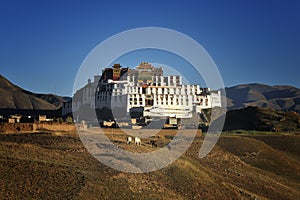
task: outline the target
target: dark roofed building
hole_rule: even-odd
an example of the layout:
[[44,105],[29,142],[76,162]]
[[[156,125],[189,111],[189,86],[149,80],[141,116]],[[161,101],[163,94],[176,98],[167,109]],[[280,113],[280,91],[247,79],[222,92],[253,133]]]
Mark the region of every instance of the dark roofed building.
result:
[[103,81],[107,81],[109,79],[116,81],[120,79],[121,77],[127,73],[128,73],[129,69],[127,66],[127,68],[123,68],[120,64],[115,64],[111,67],[113,68],[105,68],[102,73],[101,79],[99,80]]

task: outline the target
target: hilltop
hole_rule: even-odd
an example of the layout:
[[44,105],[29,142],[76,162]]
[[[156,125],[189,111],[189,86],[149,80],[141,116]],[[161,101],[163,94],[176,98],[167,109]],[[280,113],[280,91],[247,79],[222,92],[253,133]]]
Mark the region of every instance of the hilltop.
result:
[[274,86],[265,85],[265,84],[254,83],[252,84],[244,84],[226,88],[227,103],[228,109],[234,109],[243,108],[249,106],[263,107],[270,108],[277,110],[288,111],[295,111],[300,113],[300,89],[292,86],[286,86],[282,85]]
[[17,86],[11,82],[1,75],[0,76],[0,109],[4,108],[7,109],[15,109],[32,110],[30,109],[39,110],[55,110],[59,109],[62,105],[63,102],[69,98],[63,97],[62,97],[52,94],[38,94],[25,90],[18,86]]

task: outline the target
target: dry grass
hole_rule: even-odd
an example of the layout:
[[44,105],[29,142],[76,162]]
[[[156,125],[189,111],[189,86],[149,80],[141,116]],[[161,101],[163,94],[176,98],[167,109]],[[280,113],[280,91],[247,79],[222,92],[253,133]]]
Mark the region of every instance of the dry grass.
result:
[[[209,155],[202,159],[198,159],[198,152],[204,138],[198,134],[189,149],[180,159],[163,169],[154,172],[141,174],[132,174],[120,172],[110,168],[100,163],[87,152],[77,135],[73,134],[66,135],[62,134],[38,133],[40,134],[0,134],[0,199],[256,199],[295,199],[300,196],[299,163],[298,156],[300,141],[300,136],[266,136],[262,137],[232,136],[225,136],[221,137],[218,144]],[[115,129],[113,133],[108,128],[106,134],[118,145],[127,150],[142,152],[146,152],[154,150],[147,140],[142,140],[143,144],[141,147],[126,144],[126,136],[119,130]],[[174,135],[174,130],[164,130],[154,138],[159,144],[158,148],[162,145],[167,144]],[[286,144],[283,149],[281,141]],[[294,141],[295,145],[290,144]]]

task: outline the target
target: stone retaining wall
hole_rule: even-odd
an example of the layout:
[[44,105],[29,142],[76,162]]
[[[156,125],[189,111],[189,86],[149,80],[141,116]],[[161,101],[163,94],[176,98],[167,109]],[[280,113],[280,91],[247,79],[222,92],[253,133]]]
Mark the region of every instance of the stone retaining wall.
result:
[[76,130],[76,128],[74,124],[56,123],[1,123],[0,126],[0,132],[10,133],[27,132],[49,131],[65,131],[67,132]]

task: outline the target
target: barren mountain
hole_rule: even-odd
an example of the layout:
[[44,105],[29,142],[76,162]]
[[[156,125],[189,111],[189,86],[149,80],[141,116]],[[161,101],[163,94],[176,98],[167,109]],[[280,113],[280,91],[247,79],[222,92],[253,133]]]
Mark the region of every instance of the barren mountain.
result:
[[243,108],[249,106],[265,107],[272,108],[276,110],[291,111],[295,111],[300,113],[300,89],[290,86],[272,86],[261,84],[255,83],[253,84],[247,84],[239,85],[232,87],[226,88],[226,93],[228,101],[228,108],[231,109]]
[[55,110],[61,107],[63,102],[66,100],[64,99],[66,98],[51,94],[36,94],[25,90],[15,85],[8,80],[4,77],[0,75],[0,108],[17,109],[28,109],[51,110]]

